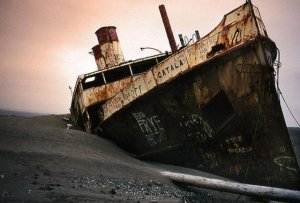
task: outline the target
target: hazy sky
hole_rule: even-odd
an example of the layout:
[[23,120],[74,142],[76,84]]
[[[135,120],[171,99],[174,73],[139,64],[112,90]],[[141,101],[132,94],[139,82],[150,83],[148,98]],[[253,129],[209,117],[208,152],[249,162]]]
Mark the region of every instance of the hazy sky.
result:
[[[199,30],[201,37],[213,29],[221,20],[224,14],[243,4],[245,0],[131,0],[4,0],[0,0],[0,73],[1,77],[0,84],[0,109],[4,109],[48,113],[64,113],[68,112],[71,100],[71,94],[68,86],[74,86],[78,75],[96,70],[94,59],[88,52],[97,44],[97,39],[94,33],[99,27],[112,25],[116,26],[124,55],[127,60],[139,58],[157,53],[150,50],[140,51],[141,46],[150,46],[164,51],[170,49],[158,9],[159,4],[165,4],[177,43],[180,44],[177,35],[181,33],[189,37],[193,34],[194,30]],[[300,37],[300,0],[253,0],[254,5],[258,6],[270,37],[275,41],[281,52],[281,58],[282,66],[280,74],[280,83],[281,89],[296,118],[300,121],[300,91],[298,90],[300,82],[300,57],[299,53]],[[283,109],[288,126],[297,126],[293,120],[282,102]]]

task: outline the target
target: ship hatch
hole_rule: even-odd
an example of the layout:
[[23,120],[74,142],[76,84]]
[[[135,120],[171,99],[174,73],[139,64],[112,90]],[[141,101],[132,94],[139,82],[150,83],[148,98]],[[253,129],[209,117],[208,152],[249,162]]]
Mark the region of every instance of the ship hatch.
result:
[[224,49],[225,49],[225,45],[221,43],[222,44],[219,44],[212,46],[211,51],[207,53],[207,58],[212,57],[215,53]]
[[217,133],[223,128],[233,119],[236,114],[236,112],[232,104],[226,94],[224,90],[222,90],[206,104],[203,109],[202,108],[204,118],[208,121],[210,125],[214,130]]

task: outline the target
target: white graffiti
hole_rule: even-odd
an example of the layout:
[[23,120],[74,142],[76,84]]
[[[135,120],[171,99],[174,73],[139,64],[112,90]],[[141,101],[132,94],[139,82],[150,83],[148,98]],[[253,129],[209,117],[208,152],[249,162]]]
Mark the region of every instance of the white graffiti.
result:
[[227,150],[229,154],[241,154],[251,152],[253,151],[252,147],[242,146],[241,147],[242,140],[243,142],[243,138],[240,134],[239,136],[233,136],[226,139],[225,141],[229,147]]
[[252,147],[237,147],[235,148],[229,148],[228,150],[229,154],[239,154],[244,153],[251,152],[253,151]]
[[284,168],[294,171],[298,171],[296,170],[298,169],[294,168],[296,164],[296,162],[294,158],[289,156],[278,156],[280,157],[276,157],[274,160],[275,163],[279,166],[283,168]]
[[193,137],[197,138],[198,141],[202,143],[212,138],[215,133],[214,132],[207,122],[199,115],[195,114],[193,114],[188,117],[189,118],[182,117],[182,121],[179,122],[179,126],[183,128],[186,133],[187,136],[189,137]]
[[132,113],[132,114],[136,121],[139,127],[139,128],[145,137],[150,146],[154,146],[162,142],[167,140],[167,136],[166,136],[164,128],[161,127],[161,123],[159,118],[157,115],[147,116],[142,112],[138,112],[136,113]]

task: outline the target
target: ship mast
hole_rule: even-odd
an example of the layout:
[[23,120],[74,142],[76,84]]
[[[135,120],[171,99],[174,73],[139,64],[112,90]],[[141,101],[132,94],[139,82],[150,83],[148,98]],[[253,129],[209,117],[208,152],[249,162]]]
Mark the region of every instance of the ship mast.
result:
[[160,5],[159,8],[160,12],[164,25],[167,35],[171,49],[173,54],[177,52],[177,47],[176,43],[172,30],[167,13],[164,5]]

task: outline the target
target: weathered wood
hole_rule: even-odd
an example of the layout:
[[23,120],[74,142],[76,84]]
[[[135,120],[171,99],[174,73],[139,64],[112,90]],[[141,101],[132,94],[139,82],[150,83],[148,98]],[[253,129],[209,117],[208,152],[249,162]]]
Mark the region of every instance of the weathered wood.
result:
[[211,189],[222,191],[253,196],[257,196],[272,199],[289,200],[296,201],[296,200],[300,201],[300,191],[278,188],[263,186],[254,185],[246,184],[235,182],[209,178],[204,177],[172,172],[164,171],[160,173],[166,177],[175,182],[181,183],[194,186]]

